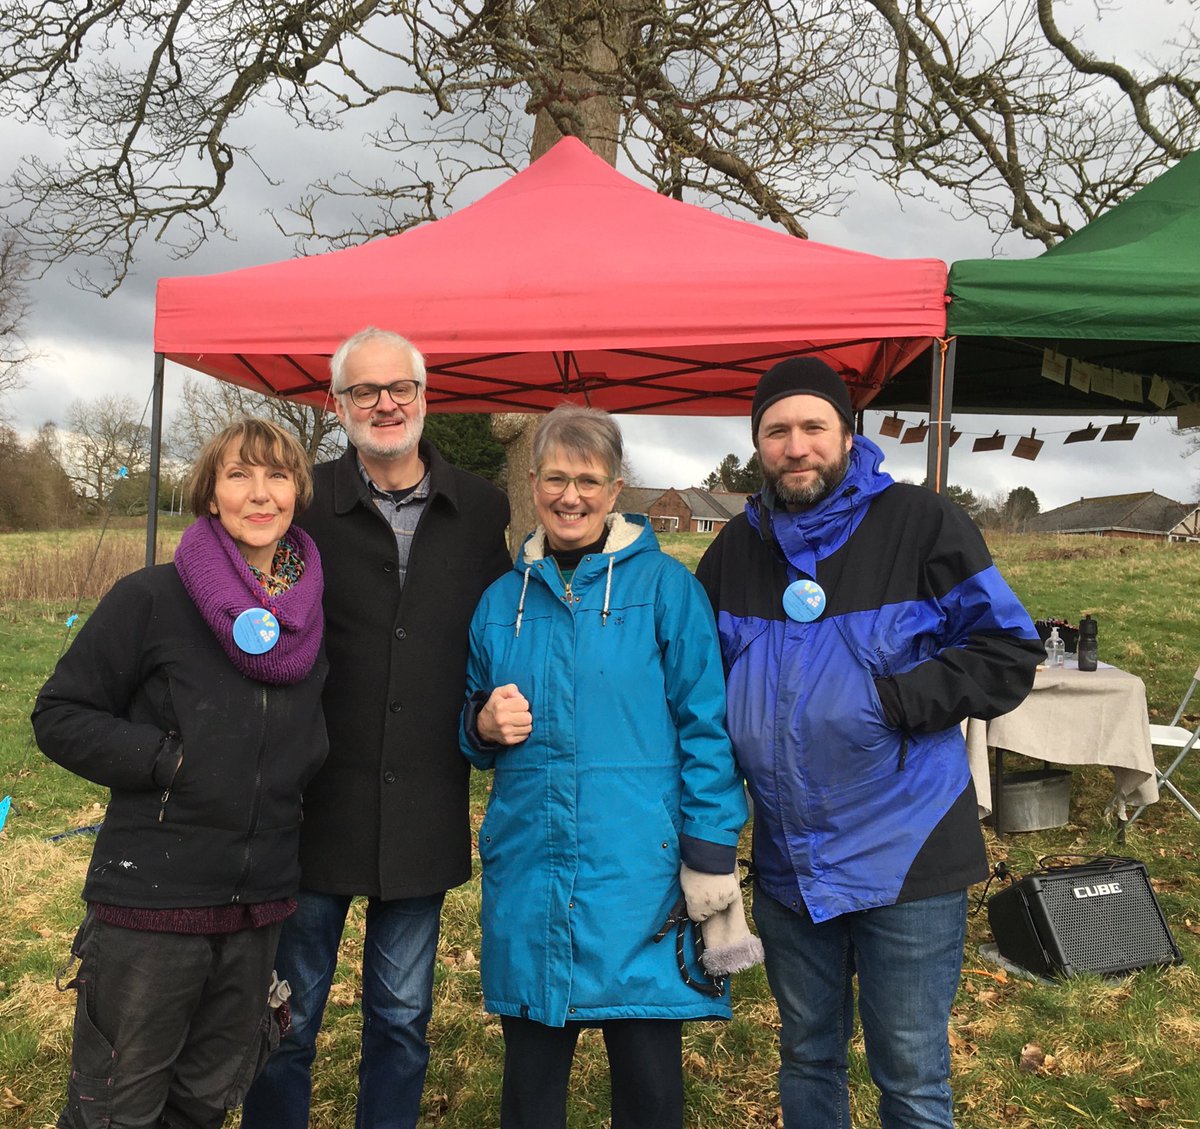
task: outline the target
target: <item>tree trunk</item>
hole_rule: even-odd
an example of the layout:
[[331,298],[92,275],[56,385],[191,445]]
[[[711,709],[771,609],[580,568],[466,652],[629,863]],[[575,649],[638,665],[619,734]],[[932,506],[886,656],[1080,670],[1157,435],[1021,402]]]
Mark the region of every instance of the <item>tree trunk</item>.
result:
[[[590,76],[573,70],[559,73],[556,88],[533,92],[532,104],[537,107],[530,162],[542,156],[565,135],[575,135],[609,163],[615,166],[620,122],[620,101],[597,92]],[[632,8],[631,0],[612,0],[604,6],[604,20],[572,21],[579,0],[543,0],[538,13],[546,22],[547,33],[572,42],[592,73],[615,70],[618,51],[628,42],[627,12]],[[532,443],[539,417],[521,413],[502,413],[492,416],[492,435],[505,446],[507,488],[511,506],[510,549],[514,559],[525,537],[538,524],[528,474],[532,466]]]

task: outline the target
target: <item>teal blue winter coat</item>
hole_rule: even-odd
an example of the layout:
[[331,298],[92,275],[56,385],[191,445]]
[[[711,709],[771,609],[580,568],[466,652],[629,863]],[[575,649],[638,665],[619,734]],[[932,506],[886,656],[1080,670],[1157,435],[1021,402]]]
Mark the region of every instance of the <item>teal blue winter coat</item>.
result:
[[697,581],[683,565],[661,552],[644,519],[611,514],[605,551],[582,559],[567,590],[539,530],[529,536],[513,570],[488,588],[471,622],[468,694],[514,682],[532,705],[533,734],[520,745],[484,749],[463,730],[463,752],[475,766],[495,772],[479,845],[483,866],[482,975],[485,1004],[490,1012],[529,1018],[548,1025],[622,1018],[694,1018],[729,1015],[728,992],[714,1000],[683,983],[675,956],[674,931],[659,944],[652,941],[679,897],[680,843],[731,857],[746,816],[744,795],[724,726],[724,678],[711,608]]

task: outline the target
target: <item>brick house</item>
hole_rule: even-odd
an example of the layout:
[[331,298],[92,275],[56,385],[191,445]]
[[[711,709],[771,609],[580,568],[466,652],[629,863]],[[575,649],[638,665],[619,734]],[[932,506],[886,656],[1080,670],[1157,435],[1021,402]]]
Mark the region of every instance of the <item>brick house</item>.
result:
[[640,514],[648,517],[652,528],[657,532],[688,532],[715,533],[734,516],[742,511],[747,495],[711,492],[698,488],[676,489],[625,487],[617,500],[616,509],[622,512]]

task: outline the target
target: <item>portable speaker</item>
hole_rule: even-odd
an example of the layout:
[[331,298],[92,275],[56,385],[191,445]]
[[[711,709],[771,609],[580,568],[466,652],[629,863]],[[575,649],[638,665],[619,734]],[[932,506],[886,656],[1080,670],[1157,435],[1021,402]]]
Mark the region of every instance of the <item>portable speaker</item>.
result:
[[1040,975],[1070,976],[1081,970],[1113,975],[1148,966],[1183,962],[1149,882],[1146,867],[1138,860],[1107,856],[1081,865],[1039,870],[998,892],[988,900],[988,918],[1001,956]]

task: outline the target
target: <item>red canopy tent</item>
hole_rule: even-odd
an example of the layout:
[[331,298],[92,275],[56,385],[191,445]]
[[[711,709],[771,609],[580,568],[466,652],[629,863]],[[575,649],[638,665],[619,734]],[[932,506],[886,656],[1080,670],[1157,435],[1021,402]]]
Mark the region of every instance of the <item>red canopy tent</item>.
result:
[[329,357],[342,339],[368,324],[397,330],[410,337],[428,357],[430,411],[545,411],[569,395],[614,412],[711,415],[746,414],[757,377],[777,359],[802,353],[821,355],[844,376],[856,407],[867,405],[884,381],[945,332],[946,267],[940,260],[891,260],[806,241],[666,198],[620,174],[575,139],[569,138],[477,202],[443,219],[350,249],[209,276],[161,279],[157,295],[155,345],[158,354],[187,367],[270,394],[324,404]]
[[428,359],[430,411],[542,411],[570,396],[609,411],[701,415],[747,415],[758,376],[780,358],[806,353],[823,357],[845,378],[857,408],[868,404],[884,382],[946,331],[946,265],[937,259],[892,260],[806,241],[667,198],[624,177],[575,139],[569,138],[475,203],[443,219],[350,249],[214,275],[160,279],[157,291],[148,563],[153,560],[164,359],[255,390],[324,406],[329,379],[328,360],[342,339],[368,325],[397,330],[412,339]]

